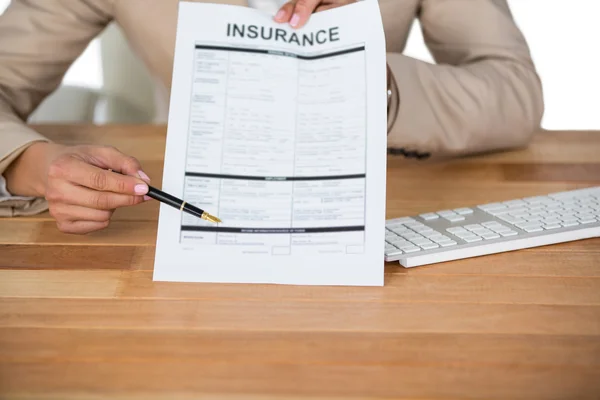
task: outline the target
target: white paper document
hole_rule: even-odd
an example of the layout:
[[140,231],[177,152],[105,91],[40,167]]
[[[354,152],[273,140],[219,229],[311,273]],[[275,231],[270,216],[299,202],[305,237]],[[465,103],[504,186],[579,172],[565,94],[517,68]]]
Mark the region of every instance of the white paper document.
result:
[[212,224],[161,203],[154,273],[154,279],[162,281],[378,286],[383,284],[387,121],[387,94],[384,32],[377,0],[368,0],[313,15],[307,25],[299,30],[274,22],[271,16],[246,7],[180,2],[162,189],[222,219],[222,224]]

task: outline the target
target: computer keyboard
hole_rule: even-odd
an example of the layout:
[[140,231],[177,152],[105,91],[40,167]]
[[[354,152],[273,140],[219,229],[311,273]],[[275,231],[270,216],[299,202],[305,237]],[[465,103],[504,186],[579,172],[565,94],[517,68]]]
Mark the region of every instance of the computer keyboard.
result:
[[399,261],[403,267],[412,267],[509,251],[596,237],[600,237],[600,187],[584,189],[482,205],[427,213],[420,215],[386,220],[385,251],[385,261]]

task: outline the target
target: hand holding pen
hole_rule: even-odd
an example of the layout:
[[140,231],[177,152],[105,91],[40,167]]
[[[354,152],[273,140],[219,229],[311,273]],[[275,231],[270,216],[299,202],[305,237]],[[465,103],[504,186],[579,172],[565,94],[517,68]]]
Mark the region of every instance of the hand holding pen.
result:
[[[60,231],[71,234],[85,234],[104,229],[108,226],[115,209],[135,205],[154,198],[211,222],[218,222],[218,219],[176,198],[163,193],[149,186],[150,179],[143,171],[138,160],[121,152],[113,147],[92,145],[82,146],[68,146],[51,143],[39,142],[29,146],[5,173],[8,189],[14,195],[42,198],[46,199],[50,214],[56,221],[57,226]],[[110,172],[111,169],[120,173]]]

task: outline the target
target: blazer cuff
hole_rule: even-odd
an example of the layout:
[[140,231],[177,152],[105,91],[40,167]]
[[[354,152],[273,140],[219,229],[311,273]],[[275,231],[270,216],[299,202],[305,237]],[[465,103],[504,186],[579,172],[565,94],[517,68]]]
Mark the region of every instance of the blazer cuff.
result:
[[15,196],[11,195],[6,188],[6,182],[3,176],[0,174],[0,217],[9,217],[33,215],[44,211],[48,208],[46,200],[42,198]]
[[401,112],[401,93],[400,89],[406,80],[414,79],[414,74],[412,77],[405,68],[397,63],[393,56],[388,53],[387,75],[388,89],[390,97],[388,103],[388,118],[387,122],[388,132],[388,153],[392,155],[401,155],[407,158],[413,158],[421,160],[429,158],[432,154],[417,147],[416,143],[411,142],[411,138],[407,137],[406,132],[402,133],[399,132],[399,119]]
[[9,121],[0,122],[0,217],[9,217],[33,215],[46,211],[48,208],[47,201],[43,198],[31,198],[27,197],[13,196],[7,191],[4,177],[2,176],[11,163],[17,159],[28,147],[34,143],[42,141],[49,142],[49,140],[34,130],[20,123]]
[[15,160],[31,145],[36,142],[49,142],[51,141],[34,130],[22,124],[10,121],[6,122],[0,121],[0,174],[3,174],[10,164]]

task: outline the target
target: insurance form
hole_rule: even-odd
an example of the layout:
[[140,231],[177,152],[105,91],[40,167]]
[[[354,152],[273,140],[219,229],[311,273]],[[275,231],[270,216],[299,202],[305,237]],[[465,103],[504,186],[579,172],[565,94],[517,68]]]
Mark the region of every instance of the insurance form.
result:
[[246,7],[180,2],[162,189],[222,219],[221,224],[213,224],[161,204],[154,274],[154,280],[167,281],[371,286],[383,284],[387,115],[385,44],[379,8],[376,0],[368,0],[313,15],[307,25],[299,30],[274,22],[271,16]]

